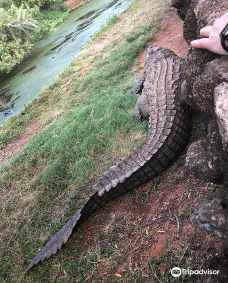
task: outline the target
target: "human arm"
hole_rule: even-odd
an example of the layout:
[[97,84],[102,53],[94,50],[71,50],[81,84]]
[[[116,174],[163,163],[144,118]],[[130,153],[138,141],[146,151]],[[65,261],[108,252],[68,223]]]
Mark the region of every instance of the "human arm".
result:
[[[215,20],[214,24],[211,26],[207,26],[201,29],[200,32],[201,39],[198,39],[191,42],[191,46],[195,48],[207,49],[208,50],[215,53],[222,55],[228,55],[228,51],[227,53],[223,48],[221,44],[221,41],[220,34],[228,22],[228,12],[221,17]],[[225,43],[228,48],[228,41],[227,39]]]

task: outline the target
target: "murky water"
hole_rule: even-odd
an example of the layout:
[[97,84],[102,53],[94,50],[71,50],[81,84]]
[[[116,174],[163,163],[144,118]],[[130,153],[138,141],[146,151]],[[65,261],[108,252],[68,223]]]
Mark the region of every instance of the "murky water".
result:
[[126,10],[126,9],[133,0],[91,0],[89,3],[71,13],[69,17],[64,22],[58,26],[56,31],[48,37],[36,44],[36,49],[26,62],[21,65],[18,71],[14,73],[11,77],[4,79],[0,84],[0,124],[13,115],[18,113],[34,98],[45,88],[54,82],[59,73],[64,70],[87,42],[90,38],[93,35],[106,23],[109,18],[116,14],[119,14]]

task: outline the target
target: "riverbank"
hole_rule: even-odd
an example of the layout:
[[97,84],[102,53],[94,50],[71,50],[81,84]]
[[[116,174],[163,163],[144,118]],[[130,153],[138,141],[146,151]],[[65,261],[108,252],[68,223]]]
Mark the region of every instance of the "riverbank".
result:
[[[22,4],[20,7],[13,5],[6,10],[0,7],[3,15],[0,22],[1,34],[1,38],[0,47],[1,51],[0,56],[0,79],[2,80],[6,77],[11,75],[18,68],[21,63],[27,59],[32,52],[34,48],[36,42],[38,42],[52,32],[55,28],[58,25],[62,22],[68,17],[68,13],[63,11],[47,11],[43,12],[38,6],[30,7],[25,8]],[[64,6],[64,9],[67,9],[66,6]]]
[[[91,185],[107,168],[141,141],[145,135],[147,123],[138,123],[133,114],[133,108],[138,96],[125,95],[136,80],[142,68],[146,45],[155,42],[166,45],[171,43],[155,35],[157,23],[166,21],[179,26],[181,22],[174,18],[174,13],[167,17],[169,1],[136,0],[125,13],[119,17],[117,21],[86,47],[81,53],[50,87],[44,91],[19,115],[8,120],[0,130],[2,153],[6,149],[6,154],[17,145],[8,148],[10,143],[27,135],[17,155],[4,166],[1,170],[0,182],[1,192],[1,242],[5,244],[0,247],[1,253],[1,282],[20,283],[53,282],[57,283],[72,282],[80,283],[115,282],[139,283],[152,282],[172,282],[169,269],[177,264],[184,268],[200,269],[204,263],[204,259],[219,250],[220,244],[211,237],[199,232],[189,224],[189,216],[194,206],[206,197],[207,187],[188,174],[184,168],[183,156],[165,173],[138,190],[130,193],[111,203],[96,213],[78,229],[64,248],[49,260],[36,267],[27,275],[23,274],[24,269],[36,253],[61,226],[90,193],[89,189]],[[197,282],[197,278],[192,276],[182,281],[190,283]],[[179,34],[173,34],[173,43],[181,39]],[[162,33],[168,32],[164,26]]]
[[[0,82],[0,126],[12,115],[15,115],[23,111],[25,106],[29,104],[40,92],[52,84],[60,73],[66,68],[87,43],[90,40],[102,32],[115,22],[119,14],[126,10],[132,0],[99,0],[101,1],[91,0],[89,3],[71,13],[65,21],[51,34],[36,45],[28,60],[22,64],[13,75]],[[10,112],[9,116],[6,112]]]
[[89,2],[91,0],[68,0],[63,3],[68,6],[69,8],[70,6],[70,10],[68,11],[69,13],[73,12],[73,11]]
[[[17,7],[9,4],[3,9],[0,3],[0,8],[4,12],[0,24],[2,31],[0,49],[1,49],[0,58],[0,79],[2,80],[10,76],[19,69],[21,64],[30,58],[30,56],[37,44],[44,38],[51,34],[56,28],[56,27],[66,19],[70,13],[89,2],[91,0],[70,0],[58,4],[54,3],[48,8],[44,9],[35,5]],[[15,22],[15,27],[7,26],[12,23],[9,21]],[[22,14],[24,14],[24,19],[20,18]]]

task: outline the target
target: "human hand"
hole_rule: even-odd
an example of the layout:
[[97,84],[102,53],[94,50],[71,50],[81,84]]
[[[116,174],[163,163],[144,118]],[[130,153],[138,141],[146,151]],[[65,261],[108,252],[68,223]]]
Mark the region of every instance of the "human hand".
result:
[[178,9],[182,7],[183,5],[182,4],[182,0],[172,0],[172,6]]
[[[223,15],[223,16],[219,18],[214,22],[213,26],[207,26],[201,29],[200,32],[200,36],[204,38],[192,41],[191,44],[192,47],[197,48],[206,49],[212,52],[222,55],[228,55],[228,54],[223,48],[221,44],[221,41],[220,34],[228,22],[228,12]],[[228,46],[228,41],[226,41],[226,45]]]

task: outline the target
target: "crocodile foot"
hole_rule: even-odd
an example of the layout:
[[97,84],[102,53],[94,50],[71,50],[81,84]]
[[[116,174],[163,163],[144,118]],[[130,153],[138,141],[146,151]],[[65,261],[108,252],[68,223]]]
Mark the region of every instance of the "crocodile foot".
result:
[[149,105],[148,96],[147,96],[143,94],[139,97],[134,109],[134,113],[137,119],[137,120],[141,121],[149,118]]

